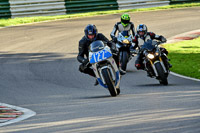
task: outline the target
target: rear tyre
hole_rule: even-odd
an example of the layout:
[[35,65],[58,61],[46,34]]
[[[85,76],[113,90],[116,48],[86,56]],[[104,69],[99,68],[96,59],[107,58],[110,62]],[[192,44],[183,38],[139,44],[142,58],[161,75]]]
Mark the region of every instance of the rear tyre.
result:
[[159,78],[160,84],[167,85],[168,85],[168,83],[167,76],[166,76],[162,67],[160,63],[161,62],[159,62],[155,64],[155,67],[157,71]]
[[126,51],[122,51],[120,61],[121,65],[121,69],[124,71],[126,71],[128,60],[128,52]]
[[106,68],[102,70],[102,74],[106,83],[107,86],[110,93],[110,95],[114,97],[115,96],[117,96],[117,91],[112,80],[110,72],[107,68]]

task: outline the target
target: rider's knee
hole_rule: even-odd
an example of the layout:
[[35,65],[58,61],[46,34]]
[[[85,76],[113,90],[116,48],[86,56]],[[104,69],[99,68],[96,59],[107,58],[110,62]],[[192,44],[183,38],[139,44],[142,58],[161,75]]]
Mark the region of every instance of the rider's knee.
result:
[[135,68],[136,66],[137,70],[142,69],[144,69],[142,65],[143,64],[135,64]]
[[162,52],[166,54],[167,55],[168,55],[168,51],[164,48],[160,48]]
[[83,73],[85,73],[85,69],[82,63],[79,67],[79,71]]
[[136,66],[137,70],[142,69],[144,69],[144,64],[140,61],[136,61],[135,64],[135,68]]

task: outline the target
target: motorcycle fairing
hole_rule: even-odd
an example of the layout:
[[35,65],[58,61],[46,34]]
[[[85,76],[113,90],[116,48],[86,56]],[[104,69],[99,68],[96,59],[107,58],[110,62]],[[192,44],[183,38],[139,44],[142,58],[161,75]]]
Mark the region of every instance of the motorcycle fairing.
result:
[[111,57],[112,55],[112,53],[111,52],[104,49],[103,50],[93,53],[91,57],[90,62],[91,64],[99,62],[107,59]]

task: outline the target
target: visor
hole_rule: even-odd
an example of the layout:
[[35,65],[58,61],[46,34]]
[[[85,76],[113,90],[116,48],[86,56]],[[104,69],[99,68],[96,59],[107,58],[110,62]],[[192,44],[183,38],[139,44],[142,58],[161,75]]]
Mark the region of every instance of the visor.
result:
[[130,22],[130,20],[125,20],[121,19],[121,22],[125,24],[131,23]]

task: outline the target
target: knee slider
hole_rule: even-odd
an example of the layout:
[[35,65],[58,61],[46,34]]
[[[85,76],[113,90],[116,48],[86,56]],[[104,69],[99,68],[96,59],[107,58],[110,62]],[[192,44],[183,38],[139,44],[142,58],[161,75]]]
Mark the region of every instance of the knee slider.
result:
[[79,66],[79,71],[83,73],[85,72],[84,66],[82,65]]

